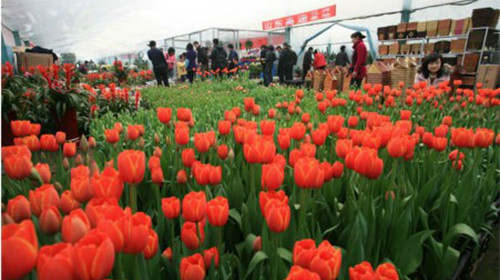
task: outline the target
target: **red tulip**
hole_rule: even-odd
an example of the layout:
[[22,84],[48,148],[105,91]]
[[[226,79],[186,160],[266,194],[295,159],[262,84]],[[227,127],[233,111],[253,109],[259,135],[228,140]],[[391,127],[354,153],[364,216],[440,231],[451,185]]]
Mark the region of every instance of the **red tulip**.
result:
[[173,197],[163,198],[162,201],[162,210],[166,218],[170,219],[174,219],[178,217],[180,213],[180,201],[177,197],[171,196]]
[[180,121],[189,122],[192,118],[192,114],[190,109],[186,108],[178,108],[177,111],[177,119]]
[[192,166],[196,159],[195,157],[195,153],[194,149],[188,148],[187,148],[182,151],[181,155],[184,166],[189,168]]
[[403,120],[409,120],[411,116],[412,112],[413,111],[407,110],[401,110],[400,113],[400,119]]
[[177,183],[181,184],[185,184],[187,181],[187,175],[185,170],[179,170],[177,174]]
[[359,122],[359,118],[356,116],[352,116],[348,118],[348,126],[353,128],[357,126]]
[[31,215],[30,204],[28,200],[25,196],[21,195],[19,195],[9,200],[7,206],[7,212],[12,218],[16,223],[20,223],[22,221],[27,219],[31,219]]
[[89,200],[92,196],[92,190],[90,180],[90,173],[89,168],[83,165],[79,165],[78,167],[71,169],[71,190],[74,197],[79,202],[83,203]]
[[37,271],[38,280],[66,279],[77,279],[74,263],[74,249],[71,243],[58,243],[41,247],[39,253],[36,267]]
[[474,146],[474,135],[472,129],[461,128],[457,128],[452,130],[452,142],[455,146],[465,148],[473,148]]
[[129,254],[138,254],[142,252],[147,245],[148,241],[149,229],[153,228],[152,227],[151,222],[151,218],[142,212],[138,212],[132,215],[130,208],[126,208],[124,212],[124,222],[125,224],[123,232],[124,238],[124,245],[123,252]]
[[[26,156],[18,155],[6,155],[3,159],[4,170],[8,177],[20,180],[29,177],[31,173],[33,166],[32,162],[30,157]],[[27,148],[23,146],[28,152],[30,151]]]
[[446,149],[447,145],[448,139],[443,137],[433,137],[432,140],[432,147],[437,151],[442,151]]
[[91,225],[85,213],[82,209],[75,209],[68,215],[63,218],[61,230],[63,240],[66,242],[75,243],[88,233],[91,229]]
[[223,160],[227,158],[229,151],[229,149],[227,145],[223,144],[219,146],[218,145],[217,151],[218,157]]
[[180,265],[180,274],[181,280],[203,280],[205,277],[205,272],[204,259],[201,254],[198,253],[191,256],[182,258]]
[[2,279],[12,280],[21,279],[28,275],[33,269],[36,263],[38,251],[38,242],[35,228],[31,220],[25,220],[18,224],[9,224],[2,227]]
[[40,141],[41,148],[44,152],[45,151],[55,152],[59,150],[59,146],[54,135],[49,134],[45,134],[41,136]]
[[274,190],[278,188],[283,184],[284,178],[284,167],[276,163],[272,163],[270,164],[266,164],[262,165],[262,171],[261,184],[263,189],[268,190]]
[[112,167],[106,167],[100,175],[96,173],[94,175],[91,179],[91,183],[92,193],[94,198],[111,198],[113,197],[119,200],[123,192],[124,184],[119,172]]
[[191,192],[187,194],[184,198],[182,202],[182,207],[183,211],[182,213],[183,217],[186,221],[195,222],[199,222],[203,220],[206,214],[206,197],[204,191],[198,192]]
[[40,133],[41,129],[41,125],[39,124],[33,124],[32,122],[30,129],[30,134],[33,135],[38,136]]
[[179,145],[185,145],[189,143],[189,128],[186,126],[176,126],[175,131],[175,142]]
[[308,268],[311,260],[315,253],[316,249],[316,245],[314,240],[312,239],[302,239],[304,240],[296,241],[293,250],[293,264],[296,265],[300,266],[304,268]]
[[383,162],[379,157],[378,159],[377,151],[369,148],[362,148],[359,153],[355,158],[354,163],[354,170],[370,179],[374,179],[378,178],[381,174],[383,170]]
[[111,273],[115,259],[115,253],[112,242],[108,235],[98,229],[94,229],[82,238],[74,247],[75,255],[74,262],[77,274],[79,279],[88,280],[96,280],[105,278]]
[[158,107],[156,110],[157,112],[157,116],[158,118],[161,123],[166,124],[170,122],[172,113],[172,109],[167,107],[163,108]]
[[495,136],[494,131],[490,129],[482,128],[477,128],[474,137],[474,143],[476,147],[486,148],[492,144]]
[[163,257],[170,261],[171,261],[173,256],[172,254],[172,250],[169,246],[168,248],[166,248],[162,254]]
[[322,146],[325,142],[328,135],[327,131],[324,129],[320,129],[314,130],[311,134],[313,141],[313,143],[317,146]]
[[66,134],[64,132],[58,131],[55,135],[56,141],[59,145],[63,144],[66,140]]
[[281,134],[281,132],[278,136],[278,143],[280,147],[283,151],[288,149],[290,145],[290,137],[288,133]]
[[219,121],[218,124],[218,130],[220,135],[226,135],[230,134],[231,128],[231,122],[229,121]]
[[269,141],[262,139],[257,139],[251,143],[245,143],[243,147],[245,160],[249,163],[271,163],[276,153],[276,147],[273,141]]
[[260,125],[261,133],[264,135],[273,135],[275,131],[275,122],[273,121],[262,120],[260,123]]
[[203,251],[204,263],[206,269],[208,270],[210,267],[213,262],[216,269],[217,268],[219,267],[219,252],[216,246],[211,248]]
[[76,152],[76,143],[66,142],[68,143],[64,143],[63,148],[63,153],[65,157],[71,157],[75,156]]
[[51,177],[51,173],[49,165],[45,163],[37,163],[39,164],[35,165],[35,168],[40,176],[43,182],[46,184],[50,183]]
[[343,139],[339,139],[336,143],[336,148],[335,148],[337,156],[344,159],[351,148],[352,148],[353,144],[351,140]]
[[338,133],[343,126],[345,120],[344,117],[340,116],[335,116],[331,115],[333,116],[328,116],[327,121],[328,126],[331,133]]
[[70,190],[66,190],[61,194],[60,203],[60,208],[63,213],[67,215],[68,214],[72,211],[78,208],[80,208],[80,204],[73,196],[71,191]]
[[42,212],[40,216],[39,222],[40,228],[42,232],[48,235],[53,235],[60,231],[59,230],[61,226],[61,222],[62,218],[57,206],[53,205],[51,207],[44,210]]
[[397,272],[395,266],[390,263],[383,263],[377,267],[374,277],[375,280],[399,280],[399,276]]
[[290,130],[290,137],[295,140],[298,141],[300,141],[304,136],[306,132],[306,127],[303,123],[299,123],[298,122],[294,123]]
[[31,133],[31,127],[32,125],[30,121],[22,120],[14,120],[16,121],[11,121],[11,129],[14,136],[18,137],[29,136]]
[[403,137],[392,137],[390,141],[388,142],[387,146],[387,150],[390,156],[395,158],[399,157],[403,157],[405,155],[406,151],[407,143],[406,145],[407,139]]
[[328,244],[324,247],[322,242],[318,248],[314,256],[311,260],[310,265],[310,270],[317,273],[321,278],[323,280],[334,280],[339,276],[342,258],[341,251]]
[[366,261],[349,268],[349,278],[352,280],[367,280],[374,279],[374,272],[372,267],[370,263]]
[[41,213],[44,210],[51,207],[51,205],[55,205],[55,206],[59,207],[60,201],[59,196],[53,185],[49,184],[45,184],[40,187],[34,190],[30,190],[29,195],[29,199],[32,213],[38,217]]
[[119,154],[118,159],[118,169],[123,181],[130,184],[136,184],[140,183],[143,179],[145,170],[145,156],[144,152],[135,150],[125,150]]
[[294,176],[296,184],[301,188],[319,188],[323,185],[325,174],[324,170],[321,168],[318,160],[314,158],[305,157],[298,160],[294,167]]
[[106,129],[105,132],[105,137],[107,142],[111,144],[117,143],[120,139],[119,131],[116,129]]
[[279,233],[284,232],[288,228],[290,221],[291,215],[291,211],[289,205],[284,203],[277,200],[271,200],[266,206],[264,215],[267,225],[272,232]]
[[183,225],[181,229],[181,239],[188,249],[193,250],[197,249],[199,247],[203,244],[205,236],[204,230],[203,223],[198,223],[198,227],[196,223],[187,221]]
[[134,125],[129,125],[127,129],[127,135],[129,140],[135,140],[139,138],[141,134],[140,128],[138,126]]
[[302,280],[306,279],[311,280],[321,280],[320,276],[316,273],[309,270],[305,268],[303,268],[297,265],[293,265],[295,266],[292,266],[290,271],[288,275],[285,279],[286,280]]
[[144,257],[146,260],[150,259],[154,257],[158,251],[159,247],[158,242],[158,236],[156,232],[152,229],[149,230],[148,240],[147,244],[143,251]]
[[207,203],[206,208],[207,217],[210,224],[215,227],[220,227],[225,226],[228,220],[229,216],[229,204],[227,198],[218,196]]

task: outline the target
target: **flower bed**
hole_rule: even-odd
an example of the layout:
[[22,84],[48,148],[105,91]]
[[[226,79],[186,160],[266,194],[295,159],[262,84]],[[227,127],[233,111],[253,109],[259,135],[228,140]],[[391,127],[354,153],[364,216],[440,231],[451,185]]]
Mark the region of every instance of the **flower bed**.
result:
[[[91,122],[89,140],[83,139],[78,150],[60,136],[40,136],[40,150],[35,146],[3,148],[2,157],[7,177],[2,177],[2,196],[7,208],[3,215],[3,248],[25,247],[1,252],[4,259],[15,260],[17,254],[23,254],[23,266],[2,262],[3,273],[10,279],[25,277],[36,265],[37,276],[42,279],[63,271],[83,277],[92,272],[92,278],[183,279],[335,279],[449,279],[457,267],[460,254],[468,248],[478,254],[478,233],[490,217],[498,214],[492,204],[500,190],[498,171],[500,135],[499,90],[480,89],[476,92],[458,89],[454,92],[446,83],[435,89],[420,83],[405,92],[376,85],[365,85],[364,91],[314,93],[279,87],[264,88],[247,80],[197,83],[190,87],[182,86],[170,89],[146,88],[141,95],[154,109],[102,115]],[[67,261],[68,266],[54,266],[55,260]],[[38,139],[36,130],[23,136]]]

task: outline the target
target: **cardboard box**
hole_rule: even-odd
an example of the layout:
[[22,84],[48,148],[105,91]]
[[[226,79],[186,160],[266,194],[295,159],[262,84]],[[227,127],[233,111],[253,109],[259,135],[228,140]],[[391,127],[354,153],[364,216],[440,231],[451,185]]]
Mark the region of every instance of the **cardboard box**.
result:
[[428,38],[429,37],[435,37],[437,35],[438,25],[438,21],[436,20],[432,21],[428,21],[426,25],[426,30]]
[[397,55],[399,53],[400,45],[396,42],[389,45],[389,54],[393,55]]
[[417,36],[417,30],[418,22],[412,22],[407,24],[407,31],[406,29],[407,37],[410,38],[416,38]]
[[426,55],[430,54],[434,52],[434,45],[436,44],[432,43],[426,43],[424,47],[424,51]]
[[422,38],[426,37],[427,33],[426,30],[426,26],[427,22],[418,22],[417,27],[417,36],[418,38]]
[[446,53],[450,52],[450,45],[451,47],[450,41],[437,41],[439,42],[435,42],[434,48],[434,52],[439,53]]
[[496,26],[498,22],[500,10],[496,10],[492,8],[488,8],[474,9],[472,15],[472,25],[474,28],[479,27],[492,27],[492,28],[496,27]]
[[389,45],[379,45],[379,54],[381,55],[385,55],[389,54]]
[[450,51],[453,53],[460,53],[464,52],[466,41],[466,39],[454,39],[456,40],[451,40],[450,45]]
[[382,40],[386,40],[387,38],[387,27],[382,27],[378,28],[377,32],[378,36],[378,40],[380,41]]
[[411,54],[420,54],[421,52],[421,48],[422,44],[421,43],[417,43],[415,44],[411,44],[410,51]]
[[461,19],[453,21],[454,25],[453,23],[451,29],[452,34],[456,35],[460,35],[465,34],[467,33],[470,27],[471,18],[465,18],[465,19]]
[[53,65],[53,58],[52,54],[27,53],[25,52],[23,53],[17,53],[17,58],[19,70],[23,65],[27,70],[30,66],[36,67],[37,65],[41,65],[45,66],[50,67]]
[[396,38],[397,26],[395,25],[393,26],[388,26],[387,29],[387,39],[394,39]]
[[[470,54],[465,54],[465,58],[463,59],[464,61],[462,66],[466,71],[468,73],[472,73],[476,72],[478,64],[479,64],[479,58],[480,58],[478,53],[468,53]],[[459,55],[457,58],[457,64],[462,64],[462,55]]]
[[451,19],[446,19],[444,20],[439,20],[438,23],[438,35],[441,36],[448,36],[450,33],[452,21]]
[[478,66],[477,77],[477,82],[482,83],[484,88],[497,89],[500,85],[500,65],[486,64]]
[[400,45],[400,53],[403,54],[408,54],[410,53],[410,49],[411,45],[407,44],[402,44],[404,45]]

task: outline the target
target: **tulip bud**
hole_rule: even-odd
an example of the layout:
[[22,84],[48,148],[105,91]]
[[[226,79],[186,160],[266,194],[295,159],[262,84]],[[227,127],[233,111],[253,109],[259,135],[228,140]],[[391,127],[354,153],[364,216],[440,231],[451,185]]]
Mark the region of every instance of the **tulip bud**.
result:
[[80,143],[80,148],[85,154],[88,150],[89,146],[87,139],[85,135],[82,135]]
[[55,234],[59,231],[61,224],[62,217],[57,207],[58,206],[52,205],[51,207],[46,209],[42,211],[39,222],[41,231],[46,234],[50,235],[54,235]]
[[62,183],[60,183],[56,181],[53,185],[58,192],[62,192],[63,188],[61,184]]
[[231,147],[228,154],[228,159],[231,160],[233,160],[235,156],[234,153],[233,149]]
[[89,146],[91,149],[95,148],[97,144],[95,138],[91,136],[89,138]]
[[139,141],[139,144],[138,145],[140,149],[143,149],[145,145],[145,142],[143,138],[141,137]]
[[262,249],[262,241],[261,236],[257,236],[254,240],[253,244],[253,248],[252,246],[254,252],[261,251]]
[[165,140],[167,145],[171,145],[172,143],[172,142],[169,136],[166,136]]
[[81,155],[79,154],[75,159],[75,165],[78,166],[82,164],[83,160]]
[[[64,158],[63,161],[63,167],[65,170],[69,170],[70,166],[69,162],[67,158]],[[78,156],[80,156],[79,154]],[[80,158],[81,160],[81,157]]]
[[156,145],[159,145],[160,142],[160,138],[158,134],[156,132],[154,136],[154,141]]
[[170,261],[172,260],[172,251],[170,247],[169,247],[167,248],[166,248],[164,252],[162,254],[163,257]]

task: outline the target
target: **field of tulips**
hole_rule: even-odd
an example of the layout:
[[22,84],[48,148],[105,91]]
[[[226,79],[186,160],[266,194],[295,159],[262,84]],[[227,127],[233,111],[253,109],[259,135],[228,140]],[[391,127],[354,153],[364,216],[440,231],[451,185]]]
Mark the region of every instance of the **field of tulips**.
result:
[[312,91],[274,86],[266,88],[242,79],[235,81],[209,81],[167,89],[154,87],[143,89],[141,98],[152,108],[118,114],[108,113],[92,120],[89,135],[77,143],[67,142],[63,133],[41,136],[39,126],[27,123],[12,123],[13,132],[19,137],[30,137],[33,142],[2,148],[3,174],[2,181],[2,279],[299,279],[344,280],[449,279],[457,268],[461,251],[472,250],[474,259],[481,255],[478,234],[492,232],[488,222],[499,218],[494,203],[500,191],[500,89],[452,89],[461,83],[433,88],[420,83],[409,89],[366,84],[361,91],[316,93]]

